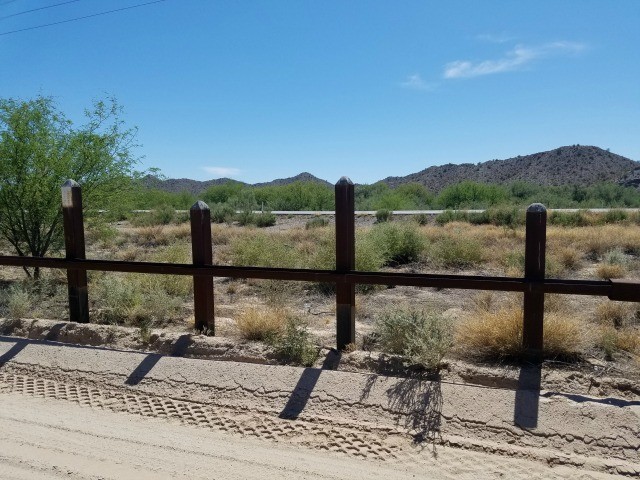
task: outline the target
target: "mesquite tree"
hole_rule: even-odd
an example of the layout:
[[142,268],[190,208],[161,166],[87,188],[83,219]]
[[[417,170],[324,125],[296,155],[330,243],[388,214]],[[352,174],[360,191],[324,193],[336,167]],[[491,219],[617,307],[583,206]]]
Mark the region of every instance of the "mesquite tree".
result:
[[[131,154],[137,130],[125,128],[120,115],[122,110],[114,99],[95,102],[92,109],[85,111],[86,123],[78,128],[58,110],[53,98],[40,96],[30,100],[0,99],[0,233],[13,247],[18,255],[43,256],[50,250],[60,249],[62,242],[62,216],[60,188],[66,179],[74,179],[83,187],[84,209],[96,205],[106,205],[128,185],[136,160]],[[33,275],[38,278],[40,272],[35,268]]]

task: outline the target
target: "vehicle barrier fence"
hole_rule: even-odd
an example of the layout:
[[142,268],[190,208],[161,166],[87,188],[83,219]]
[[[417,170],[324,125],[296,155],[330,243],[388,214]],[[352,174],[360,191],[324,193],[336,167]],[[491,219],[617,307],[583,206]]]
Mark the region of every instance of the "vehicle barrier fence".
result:
[[62,187],[62,208],[66,258],[14,256],[0,256],[0,265],[65,269],[67,273],[69,314],[71,322],[89,323],[87,270],[192,276],[194,284],[194,312],[196,329],[215,334],[214,299],[213,277],[266,279],[332,283],[336,284],[336,347],[341,350],[356,340],[355,317],[355,284],[389,285],[519,292],[524,293],[523,310],[523,347],[532,359],[540,359],[543,347],[544,294],[561,294],[605,296],[612,300],[640,302],[640,282],[632,280],[582,280],[545,278],[546,208],[541,204],[531,204],[526,211],[525,261],[524,278],[382,272],[364,272],[355,270],[355,209],[354,184],[344,176],[335,185],[335,218],[336,270],[225,266],[213,264],[210,210],[204,202],[198,201],[190,209],[192,264],[182,264],[86,259],[83,220],[81,186],[69,179]]

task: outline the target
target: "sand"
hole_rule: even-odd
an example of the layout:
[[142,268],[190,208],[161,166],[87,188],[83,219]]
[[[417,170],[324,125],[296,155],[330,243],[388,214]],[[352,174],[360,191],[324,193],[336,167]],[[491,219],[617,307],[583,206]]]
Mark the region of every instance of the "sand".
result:
[[420,380],[341,371],[185,358],[0,336],[0,478],[220,478],[523,478],[604,478],[640,475],[640,403],[634,394],[618,398],[525,388],[530,371],[520,372],[520,388],[512,389],[451,382]]

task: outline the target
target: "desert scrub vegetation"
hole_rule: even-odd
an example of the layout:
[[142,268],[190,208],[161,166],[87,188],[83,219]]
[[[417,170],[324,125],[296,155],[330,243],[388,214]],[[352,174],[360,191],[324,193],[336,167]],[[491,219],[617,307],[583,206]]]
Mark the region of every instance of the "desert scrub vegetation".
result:
[[386,222],[373,226],[368,233],[371,241],[375,247],[383,256],[385,265],[400,265],[417,261],[426,245],[426,239],[421,233],[415,222],[404,221],[388,223]]
[[266,341],[274,341],[277,336],[282,333],[286,324],[287,320],[291,315],[289,311],[284,308],[263,307],[257,306],[251,306],[242,310],[236,319],[236,325],[242,338],[249,340]]
[[[522,295],[513,296],[507,301],[498,303],[485,298],[492,294],[484,294],[484,300],[475,302],[475,308],[468,312],[467,318],[457,324],[455,334],[455,350],[458,355],[481,360],[521,359],[524,354],[522,346],[523,322]],[[575,359],[584,353],[589,342],[577,318],[564,309],[564,303],[558,301],[556,296],[546,295],[543,335],[544,348],[543,352],[544,358],[559,359]]]
[[319,353],[319,349],[315,344],[306,324],[300,317],[292,314],[288,314],[285,320],[284,329],[271,340],[270,343],[275,354],[283,361],[294,364],[308,367],[312,366],[318,357]]
[[375,322],[373,339],[382,351],[403,356],[409,363],[429,369],[437,369],[450,348],[452,344],[452,327],[450,321],[436,312],[404,305],[394,305],[382,310]]
[[0,290],[0,317],[5,316],[12,319],[29,318],[41,318],[47,316],[64,317],[66,312],[67,288],[63,278],[58,271],[45,271],[38,279],[26,278],[10,283]]

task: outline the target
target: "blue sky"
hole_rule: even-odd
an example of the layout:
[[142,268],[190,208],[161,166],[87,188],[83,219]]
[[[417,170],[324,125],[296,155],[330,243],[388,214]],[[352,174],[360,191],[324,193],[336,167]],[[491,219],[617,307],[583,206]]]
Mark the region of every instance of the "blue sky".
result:
[[7,35],[2,33],[139,4],[146,0],[76,0],[57,7],[16,15],[27,10],[57,4],[65,0],[0,0],[0,97],[30,98],[39,94],[55,96],[59,106],[71,119],[81,121],[82,110],[94,99],[114,95],[124,107],[127,124],[139,127],[139,168],[159,167],[167,177],[205,179],[227,176],[251,183],[291,176],[306,170],[333,183],[344,174],[359,183],[370,183],[388,176],[409,174],[433,165],[502,159],[574,144],[595,145],[640,161],[640,0],[438,1],[299,1],[171,0],[101,16]]

